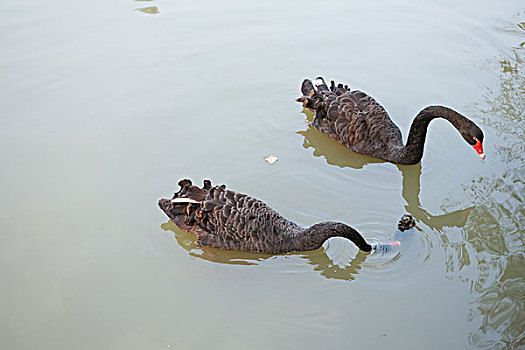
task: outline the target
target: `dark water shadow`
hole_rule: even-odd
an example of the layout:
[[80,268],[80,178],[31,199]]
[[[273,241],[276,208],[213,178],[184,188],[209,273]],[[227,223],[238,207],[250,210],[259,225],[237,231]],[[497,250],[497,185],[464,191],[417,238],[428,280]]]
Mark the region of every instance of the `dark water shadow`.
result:
[[[438,215],[432,215],[425,209],[421,205],[419,197],[420,191],[420,181],[422,169],[421,162],[415,165],[396,165],[402,175],[402,195],[406,202],[405,210],[415,218],[429,227],[440,231],[445,227],[463,227],[465,224],[473,206],[468,208]],[[310,125],[306,130],[296,132],[304,137],[303,148],[313,148],[313,155],[317,157],[323,157],[328,164],[337,166],[343,168],[361,169],[368,164],[388,163],[380,159],[355,153],[337,142],[331,139]],[[309,121],[313,120],[314,114],[310,111],[305,109],[301,112],[304,113]]]
[[294,255],[302,258],[325,278],[352,281],[358,276],[362,267],[370,253],[359,251],[353,260],[349,260],[348,265],[342,266],[335,263],[325,252],[323,247],[314,251],[289,253],[283,254],[265,254],[249,252],[223,250],[219,249],[196,246],[197,236],[179,229],[173,222],[169,221],[160,225],[164,231],[173,231],[176,242],[188,252],[190,256],[217,263],[236,265],[257,265],[267,260],[282,256],[290,256]]

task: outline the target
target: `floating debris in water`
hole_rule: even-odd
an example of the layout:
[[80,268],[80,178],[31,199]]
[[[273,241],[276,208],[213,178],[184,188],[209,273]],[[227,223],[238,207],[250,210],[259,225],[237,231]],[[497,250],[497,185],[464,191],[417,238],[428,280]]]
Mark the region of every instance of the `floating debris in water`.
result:
[[413,217],[409,214],[406,214],[402,216],[398,223],[398,228],[400,231],[404,231],[409,229],[415,226],[415,221]]
[[265,157],[264,160],[270,164],[271,164],[275,163],[278,159],[279,158],[275,155],[269,155]]

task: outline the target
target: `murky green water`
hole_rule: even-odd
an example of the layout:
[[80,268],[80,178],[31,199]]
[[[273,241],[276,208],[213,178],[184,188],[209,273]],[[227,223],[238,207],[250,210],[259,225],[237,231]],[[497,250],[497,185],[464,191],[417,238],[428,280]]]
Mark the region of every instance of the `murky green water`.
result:
[[[115,2],[21,1],[4,0],[0,5],[0,158],[3,164],[0,173],[0,296],[0,345],[6,349],[260,349],[377,348],[406,349],[516,349],[525,347],[524,151],[525,115],[525,13],[521,2],[436,1],[312,2],[183,2],[119,0]],[[402,239],[400,251],[383,255],[362,253],[342,239],[331,239],[318,251],[273,256],[197,249],[192,236],[176,229],[157,207],[157,199],[175,192],[177,181],[186,176],[198,182],[205,178],[262,199],[285,216],[304,226],[327,220],[345,221],[373,240]],[[472,118],[485,131],[486,160],[482,162],[451,126],[441,119],[431,124],[421,165],[397,166],[353,153],[305,125],[307,117],[295,101],[302,78],[319,76],[343,81],[374,96],[388,111],[405,136],[412,118],[421,108],[433,104],[449,105]],[[417,229],[402,234],[394,229],[399,216],[408,211],[418,219]],[[262,157],[276,153],[280,161],[270,166]]]

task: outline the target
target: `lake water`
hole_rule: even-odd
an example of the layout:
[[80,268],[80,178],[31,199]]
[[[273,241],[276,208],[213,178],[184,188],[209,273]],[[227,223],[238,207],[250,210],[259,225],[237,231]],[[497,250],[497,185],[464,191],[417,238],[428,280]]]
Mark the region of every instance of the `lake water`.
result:
[[[0,344],[3,349],[343,349],[516,349],[525,347],[525,139],[525,9],[522,2],[436,1],[221,1],[25,1],[3,0],[0,6],[0,162],[0,272]],[[271,256],[197,248],[194,237],[175,228],[157,206],[158,199],[176,192],[178,180],[187,176],[199,183],[204,179],[259,198],[286,217],[304,226],[327,220],[346,222],[372,241],[402,240],[400,249],[386,254],[365,254],[343,239],[333,238],[316,251]],[[422,163],[414,166],[398,166],[353,153],[306,125],[307,115],[296,101],[302,79],[322,75],[373,95],[385,107],[406,138],[412,118],[426,105],[445,104],[472,118],[484,130],[486,158],[483,162],[444,119],[431,122]],[[417,228],[400,234],[395,223],[407,211],[417,219]],[[272,153],[280,158],[273,166],[262,159]]]

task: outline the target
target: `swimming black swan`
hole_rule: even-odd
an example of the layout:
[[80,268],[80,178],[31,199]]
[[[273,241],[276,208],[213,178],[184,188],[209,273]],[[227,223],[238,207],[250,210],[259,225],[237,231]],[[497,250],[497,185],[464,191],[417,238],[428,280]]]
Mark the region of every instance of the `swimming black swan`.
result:
[[406,145],[402,144],[402,136],[398,127],[392,122],[384,108],[374,99],[361,91],[351,90],[340,83],[337,87],[333,80],[329,89],[322,77],[317,77],[314,85],[308,78],[303,81],[301,89],[303,96],[297,99],[305,107],[316,113],[312,125],[331,138],[336,140],[354,152],[379,158],[391,162],[406,165],[416,164],[421,160],[428,126],[432,119],[441,117],[449,121],[460,133],[466,142],[474,147],[481,159],[485,158],[482,145],[483,139],[483,131],[473,122],[452,109],[442,106],[429,106],[420,111],[413,121],[411,126]]
[[343,237],[349,239],[360,249],[366,252],[377,250],[385,251],[392,247],[401,244],[397,241],[384,244],[368,244],[360,233],[348,225],[337,222],[324,222],[316,224],[308,228],[302,228],[296,224],[284,218],[261,201],[247,195],[228,190],[224,185],[212,187],[210,180],[205,180],[202,188],[192,185],[191,180],[185,179],[179,182],[180,190],[170,199],[160,199],[158,205],[180,229],[194,234],[198,237],[197,244],[204,246],[229,250],[252,251],[264,253],[282,253],[294,251],[305,251],[318,249],[328,239],[332,237]]

